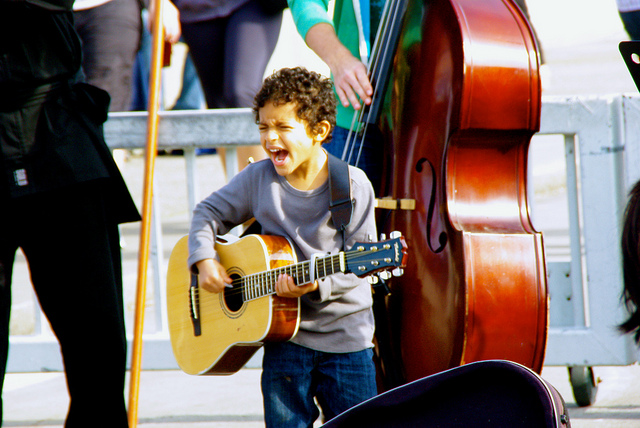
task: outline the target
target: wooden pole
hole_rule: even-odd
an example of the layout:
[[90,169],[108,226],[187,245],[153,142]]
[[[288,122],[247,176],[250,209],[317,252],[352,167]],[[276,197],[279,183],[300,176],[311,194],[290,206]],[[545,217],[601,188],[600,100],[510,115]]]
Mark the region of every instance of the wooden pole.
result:
[[146,295],[147,273],[151,224],[153,178],[157,148],[158,114],[160,106],[160,92],[164,45],[162,19],[163,0],[156,0],[153,19],[152,38],[152,52],[148,110],[146,153],[142,208],[142,217],[139,250],[138,276],[132,352],[129,395],[128,416],[130,428],[135,428],[137,425],[139,385],[142,355],[142,341]]

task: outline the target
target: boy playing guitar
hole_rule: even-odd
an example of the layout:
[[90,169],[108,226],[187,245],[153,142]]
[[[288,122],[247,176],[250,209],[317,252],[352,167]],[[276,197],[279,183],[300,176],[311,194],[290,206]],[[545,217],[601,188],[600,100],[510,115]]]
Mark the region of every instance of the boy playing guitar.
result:
[[[334,253],[376,235],[373,188],[361,169],[349,166],[351,197],[353,204],[352,218],[343,234],[334,227],[329,208],[330,199],[328,157],[321,144],[330,141],[335,121],[336,102],[331,81],[303,68],[281,69],[267,78],[255,98],[254,113],[259,127],[261,144],[269,158],[249,165],[226,185],[203,200],[195,209],[189,235],[189,269],[197,274],[202,293],[222,293],[232,285],[232,279],[218,259],[214,245],[216,237],[254,217],[261,226],[263,234],[281,236],[289,240],[299,260],[312,260],[320,254]],[[315,396],[327,420],[376,394],[375,371],[372,356],[374,325],[371,288],[367,280],[352,274],[333,275],[320,279],[312,274],[308,283],[297,283],[292,275],[281,273],[276,279],[275,290],[278,297],[300,297],[301,317],[297,334],[288,342],[266,343],[263,364],[262,389],[267,427],[311,426],[320,414],[313,400]]]

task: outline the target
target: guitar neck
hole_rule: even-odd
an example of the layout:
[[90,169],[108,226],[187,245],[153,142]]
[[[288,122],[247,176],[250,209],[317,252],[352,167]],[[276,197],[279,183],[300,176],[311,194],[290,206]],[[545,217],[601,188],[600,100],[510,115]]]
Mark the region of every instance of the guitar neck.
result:
[[[239,285],[242,289],[243,296],[245,301],[260,298],[269,295],[275,294],[275,288],[277,280],[280,274],[286,274],[294,278],[296,284],[303,285],[322,278],[338,273],[342,273],[346,271],[344,257],[344,253],[341,252],[337,254],[319,257],[315,256],[310,260],[265,271],[245,276],[237,280]],[[234,288],[236,285],[236,281],[234,281]]]

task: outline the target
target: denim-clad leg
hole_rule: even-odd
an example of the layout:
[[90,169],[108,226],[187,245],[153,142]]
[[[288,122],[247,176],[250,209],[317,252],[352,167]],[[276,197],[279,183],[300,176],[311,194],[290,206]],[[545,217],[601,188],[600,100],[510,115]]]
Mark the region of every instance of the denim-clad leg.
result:
[[204,108],[206,104],[204,99],[204,95],[202,87],[190,54],[188,51],[187,53],[183,70],[182,88],[180,95],[172,109],[175,110],[187,110]]
[[326,419],[328,419],[376,395],[375,368],[372,359],[372,349],[351,353],[328,353],[317,351],[288,342],[265,345],[265,352],[263,362],[262,387],[264,402],[265,423],[267,427],[295,427],[306,428],[311,427],[320,414],[314,400],[314,395],[318,399]]
[[[344,158],[349,164],[357,166],[366,173],[373,186],[375,192],[377,195],[380,189],[383,163],[383,144],[382,135],[376,126],[369,126],[366,132],[364,144],[358,158],[360,147],[361,136],[354,137],[352,134],[352,139],[355,143],[347,151]],[[349,133],[348,129],[336,126],[333,131],[331,141],[323,146],[328,152],[339,158],[343,158],[344,149]]]
[[313,350],[289,343],[275,343],[264,345],[263,371],[261,381],[264,404],[265,423],[267,428],[285,427],[290,428],[304,428],[311,427],[319,415],[319,411],[314,401],[313,368],[315,354]]
[[324,417],[328,420],[377,394],[375,367],[373,361],[373,350],[369,348],[358,352],[334,354],[326,353],[321,353],[317,365],[317,390],[316,395],[323,412]]

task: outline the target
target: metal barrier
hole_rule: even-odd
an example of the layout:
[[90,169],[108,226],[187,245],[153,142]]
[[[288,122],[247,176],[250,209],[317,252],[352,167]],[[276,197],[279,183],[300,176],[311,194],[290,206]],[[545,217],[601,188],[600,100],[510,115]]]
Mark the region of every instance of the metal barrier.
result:
[[[569,222],[567,258],[550,254],[547,265],[551,300],[549,336],[545,364],[569,366],[626,365],[638,360],[637,351],[630,336],[620,336],[614,327],[626,316],[621,304],[622,276],[619,246],[622,216],[626,202],[626,193],[640,176],[640,98],[618,95],[609,97],[543,97],[541,129],[531,142],[534,151],[537,137],[551,136],[564,147],[567,203]],[[249,109],[225,109],[221,110],[166,112],[160,114],[158,148],[163,149],[183,149],[185,155],[189,206],[195,206],[197,196],[195,150],[199,147],[226,147],[227,174],[231,176],[237,172],[235,146],[259,144],[252,114]],[[11,336],[8,371],[62,370],[57,343],[52,336],[38,332],[33,336]],[[144,147],[146,138],[146,113],[112,113],[105,125],[106,141],[111,148],[135,149]],[[158,332],[144,335],[143,369],[177,369],[170,346],[162,301],[156,301],[155,315],[161,328]],[[156,226],[152,265],[155,271],[162,270],[160,228]],[[156,274],[155,297],[164,296],[161,274]],[[156,218],[153,223],[160,224],[162,219]]]
[[639,137],[640,125],[639,115],[640,99],[620,96],[593,98],[553,98],[544,100],[540,134],[558,134],[563,136],[565,153],[569,218],[570,262],[548,262],[549,289],[551,295],[550,326],[545,363],[549,365],[625,365],[637,361],[637,352],[630,337],[617,334],[616,327],[626,316],[621,304],[622,278],[620,247],[621,225],[628,190],[640,176]]

